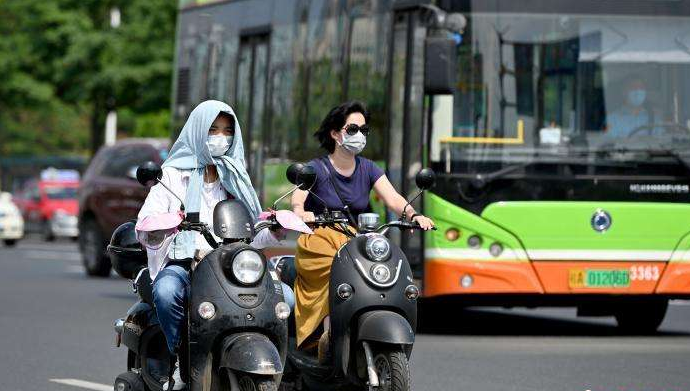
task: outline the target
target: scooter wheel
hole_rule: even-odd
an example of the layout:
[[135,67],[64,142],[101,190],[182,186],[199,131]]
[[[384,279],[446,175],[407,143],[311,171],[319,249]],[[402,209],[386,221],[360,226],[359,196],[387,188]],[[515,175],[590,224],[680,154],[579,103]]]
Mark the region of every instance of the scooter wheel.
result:
[[115,380],[114,387],[114,391],[146,391],[146,389],[143,381],[139,375],[133,372],[126,372],[117,376]]
[[277,385],[273,377],[262,376],[248,375],[244,375],[239,377],[238,382],[240,391],[277,391]]
[[375,354],[374,361],[374,366],[379,377],[380,387],[373,387],[377,391],[410,391],[410,371],[407,357],[404,352],[397,350],[391,350]]

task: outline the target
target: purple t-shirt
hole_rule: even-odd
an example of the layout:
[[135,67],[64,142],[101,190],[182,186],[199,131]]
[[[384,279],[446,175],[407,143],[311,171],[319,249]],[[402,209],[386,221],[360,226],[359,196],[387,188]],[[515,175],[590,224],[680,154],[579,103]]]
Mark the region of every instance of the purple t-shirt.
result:
[[[357,219],[359,214],[370,210],[369,201],[369,195],[374,184],[385,172],[372,161],[356,155],[356,166],[352,175],[348,177],[339,174],[332,165],[328,157],[323,157],[312,160],[307,164],[315,168],[317,175],[317,180],[311,191],[326,202],[329,210],[343,210],[344,206],[329,179],[329,173],[326,169],[332,173],[332,179],[340,195],[348,206],[354,218]],[[305,202],[305,211],[309,211],[317,215],[323,213],[324,209],[323,204],[309,193]]]

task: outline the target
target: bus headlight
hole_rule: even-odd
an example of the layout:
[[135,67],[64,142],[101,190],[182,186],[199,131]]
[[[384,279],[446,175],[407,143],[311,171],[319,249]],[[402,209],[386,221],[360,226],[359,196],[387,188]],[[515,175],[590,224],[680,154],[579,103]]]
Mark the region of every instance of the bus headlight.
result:
[[232,271],[235,278],[241,283],[245,285],[251,285],[255,284],[260,280],[264,273],[264,263],[262,258],[256,251],[250,250],[243,250],[236,254],[232,262]]
[[365,249],[368,257],[374,261],[381,261],[385,260],[389,257],[390,253],[390,245],[387,239],[384,236],[376,234],[378,235],[372,235],[367,239]]

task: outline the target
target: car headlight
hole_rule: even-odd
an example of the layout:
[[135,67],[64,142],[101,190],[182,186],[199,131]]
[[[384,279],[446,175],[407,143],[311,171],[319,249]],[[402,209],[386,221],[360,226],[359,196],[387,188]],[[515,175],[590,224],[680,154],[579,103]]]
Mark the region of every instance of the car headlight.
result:
[[390,253],[390,244],[387,238],[382,235],[370,235],[366,242],[365,249],[368,257],[374,261],[381,261],[385,260],[389,257]]
[[235,278],[241,283],[247,285],[251,285],[256,283],[260,280],[264,273],[264,263],[262,257],[256,251],[250,250],[243,250],[236,254],[232,262],[232,271]]

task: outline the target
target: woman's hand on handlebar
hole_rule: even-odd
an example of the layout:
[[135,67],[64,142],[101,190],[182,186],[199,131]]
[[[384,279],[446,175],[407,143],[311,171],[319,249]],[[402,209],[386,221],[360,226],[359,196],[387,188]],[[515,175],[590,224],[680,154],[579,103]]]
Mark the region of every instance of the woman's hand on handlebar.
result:
[[316,221],[315,216],[313,212],[304,211],[300,213],[295,213],[306,223],[310,223]]
[[412,221],[417,223],[425,231],[433,229],[435,225],[433,221],[429,218],[423,215],[416,215],[412,220]]

